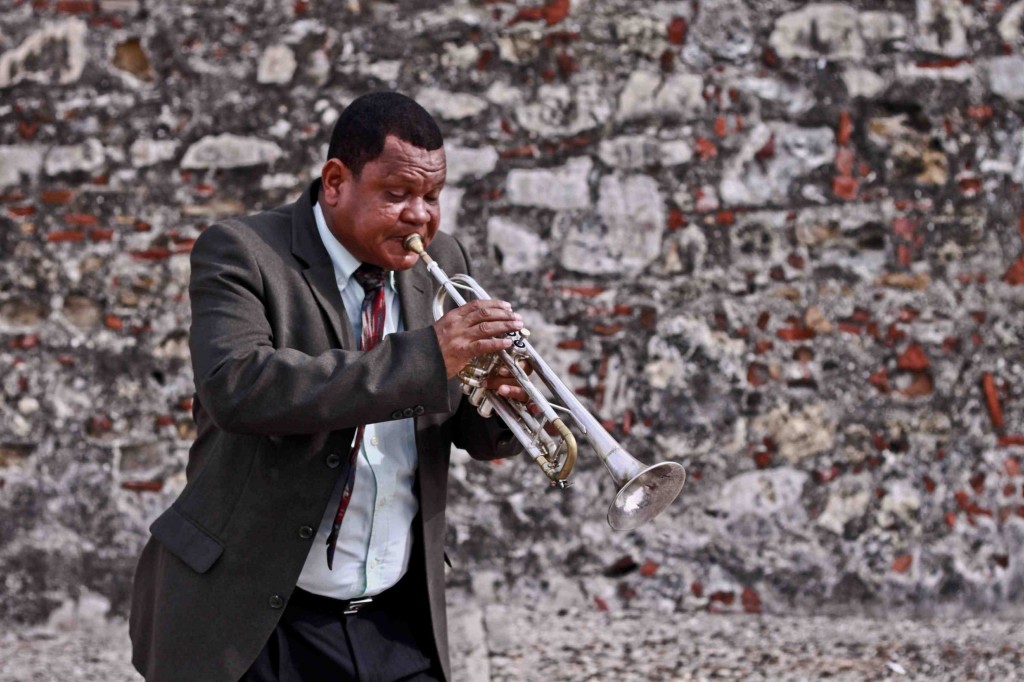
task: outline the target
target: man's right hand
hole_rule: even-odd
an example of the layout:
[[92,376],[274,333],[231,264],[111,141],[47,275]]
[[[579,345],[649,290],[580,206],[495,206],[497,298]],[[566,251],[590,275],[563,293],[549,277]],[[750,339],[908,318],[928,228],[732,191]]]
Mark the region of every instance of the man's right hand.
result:
[[445,362],[447,377],[454,377],[476,356],[509,348],[513,340],[503,337],[506,333],[520,330],[523,326],[522,317],[513,312],[510,303],[498,300],[475,300],[450,311],[434,323],[434,327]]

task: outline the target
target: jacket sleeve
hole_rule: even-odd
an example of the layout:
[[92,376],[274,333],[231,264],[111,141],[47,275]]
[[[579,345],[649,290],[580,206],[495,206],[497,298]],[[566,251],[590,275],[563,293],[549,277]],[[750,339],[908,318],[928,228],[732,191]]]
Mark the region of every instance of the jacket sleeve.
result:
[[479,460],[490,460],[515,456],[523,452],[524,448],[500,417],[483,418],[464,397],[454,418],[455,426],[453,444],[467,451],[472,458]]
[[209,227],[193,245],[189,292],[193,314],[189,342],[198,397],[218,427],[228,432],[283,436],[336,430],[410,416],[408,408],[422,407],[421,413],[451,412],[443,357],[433,327],[388,335],[375,348],[365,353],[336,349],[314,356],[291,349],[273,347],[273,332],[267,317],[265,287],[256,257],[248,247],[240,225],[222,223]]

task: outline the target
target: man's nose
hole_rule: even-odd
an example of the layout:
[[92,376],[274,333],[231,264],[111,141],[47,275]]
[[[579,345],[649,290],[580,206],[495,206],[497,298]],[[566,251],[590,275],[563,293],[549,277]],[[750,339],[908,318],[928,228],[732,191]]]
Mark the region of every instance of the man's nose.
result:
[[402,216],[403,221],[412,224],[420,225],[428,223],[430,219],[430,215],[427,209],[425,200],[421,197],[412,197],[407,202],[403,211]]

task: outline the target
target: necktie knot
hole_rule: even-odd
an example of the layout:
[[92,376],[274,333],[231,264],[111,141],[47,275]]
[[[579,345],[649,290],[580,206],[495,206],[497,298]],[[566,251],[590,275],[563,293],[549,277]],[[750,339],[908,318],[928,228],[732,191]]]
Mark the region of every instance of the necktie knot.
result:
[[378,266],[370,264],[364,263],[357,268],[353,275],[364,291],[364,295],[369,295],[383,288],[386,274],[385,270]]

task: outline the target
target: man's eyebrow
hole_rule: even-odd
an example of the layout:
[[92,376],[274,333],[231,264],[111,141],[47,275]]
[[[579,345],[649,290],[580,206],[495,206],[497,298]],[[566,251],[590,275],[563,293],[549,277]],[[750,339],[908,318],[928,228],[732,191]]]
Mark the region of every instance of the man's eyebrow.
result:
[[411,183],[417,184],[424,183],[431,187],[436,186],[443,186],[446,180],[446,176],[435,180],[428,177],[402,172],[396,172],[385,175],[381,184],[392,185],[405,185]]

